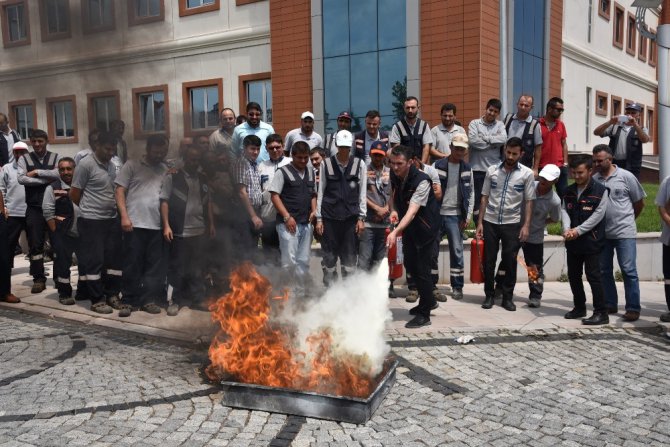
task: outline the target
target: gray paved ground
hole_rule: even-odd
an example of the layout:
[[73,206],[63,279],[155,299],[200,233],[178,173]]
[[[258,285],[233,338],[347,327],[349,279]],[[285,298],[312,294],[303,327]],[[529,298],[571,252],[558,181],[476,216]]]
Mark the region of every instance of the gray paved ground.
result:
[[670,345],[658,336],[659,328],[638,329],[608,328],[568,330],[564,328],[522,332],[504,331],[473,333],[477,341],[468,345],[456,345],[453,332],[390,335],[392,346],[401,363],[396,384],[370,422],[361,426],[253,411],[233,410],[222,406],[220,389],[201,379],[200,370],[206,357],[204,350],[93,326],[63,322],[0,308],[0,445],[14,446],[105,445],[217,446],[314,445],[410,445],[499,446],[520,445],[541,446],[570,445],[617,446],[670,445]]

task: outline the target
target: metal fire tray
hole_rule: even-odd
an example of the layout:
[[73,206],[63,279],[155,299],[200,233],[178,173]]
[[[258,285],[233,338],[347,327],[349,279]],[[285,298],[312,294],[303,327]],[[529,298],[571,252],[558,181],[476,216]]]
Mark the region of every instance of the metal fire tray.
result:
[[361,398],[323,394],[314,392],[227,381],[222,381],[223,392],[222,405],[230,407],[265,411],[359,424],[364,424],[370,419],[392,387],[396,380],[396,369],[398,362],[393,359],[388,365],[374,391],[366,398]]

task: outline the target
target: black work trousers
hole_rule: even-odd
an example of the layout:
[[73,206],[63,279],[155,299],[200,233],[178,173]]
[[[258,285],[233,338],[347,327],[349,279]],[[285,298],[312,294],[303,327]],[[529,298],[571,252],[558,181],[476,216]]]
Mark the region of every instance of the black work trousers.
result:
[[165,286],[166,282],[166,275],[167,247],[161,230],[135,228],[130,232],[123,232],[123,243],[124,257],[122,283],[122,293],[124,302],[137,308],[150,303],[161,304],[166,302]]
[[30,267],[29,271],[34,281],[46,281],[44,269],[44,254],[45,236],[47,229],[46,220],[43,218],[42,207],[28,206],[26,210],[26,218],[27,236],[29,247],[29,251]]
[[26,230],[26,217],[16,217],[10,216],[7,220],[7,232],[8,246],[10,261],[11,269],[14,265],[15,250],[19,240],[21,232]]
[[51,234],[51,239],[54,251],[53,273],[53,277],[59,296],[72,297],[72,289],[70,277],[70,270],[72,263],[72,255],[76,252],[78,260],[81,255],[78,249],[78,238],[72,236],[60,231],[57,231]]
[[567,250],[567,260],[568,276],[573,298],[574,307],[579,310],[586,310],[586,299],[582,277],[583,271],[592,290],[594,312],[598,313],[607,311],[605,302],[604,293],[601,281],[600,262],[600,253],[587,254],[577,253],[571,250]]
[[122,266],[122,243],[120,222],[117,218],[96,220],[80,217],[78,221],[79,241],[81,245],[79,264],[80,284],[85,293],[78,292],[79,297],[90,299],[92,303],[105,302],[106,298],[119,294],[121,288]]
[[483,226],[485,261],[484,267],[485,285],[485,295],[492,298],[494,294],[496,260],[500,246],[502,245],[501,260],[498,274],[503,277],[502,284],[503,299],[512,299],[516,282],[517,268],[517,262],[516,258],[520,247],[519,234],[521,227],[521,223],[505,224],[494,224],[484,220]]
[[434,243],[433,241],[420,245],[409,231],[403,234],[403,253],[405,266],[412,266],[412,277],[417,289],[419,296],[419,301],[417,314],[430,319],[430,312],[436,303],[433,293],[433,284],[431,276],[431,259],[434,248]]
[[322,252],[322,267],[324,275],[324,285],[329,286],[333,281],[337,279],[337,272],[336,268],[338,259],[340,260],[342,278],[352,273],[356,270],[357,258],[358,244],[356,232],[357,217],[354,216],[344,220],[323,219],[323,234],[321,242]]
[[8,246],[8,225],[3,213],[0,213],[0,300],[3,300],[11,291],[11,275],[10,252]]
[[176,235],[170,244],[170,255],[168,271],[168,283],[173,287],[172,302],[181,306],[202,307],[204,303],[205,293],[205,282],[203,268],[203,255],[205,240],[205,236],[181,237]]
[[529,298],[535,298],[540,299],[542,298],[544,277],[543,270],[543,244],[524,243],[522,247],[524,255],[525,262],[528,267],[534,266],[538,272],[538,276],[536,281],[532,281],[530,276],[528,280],[529,292]]

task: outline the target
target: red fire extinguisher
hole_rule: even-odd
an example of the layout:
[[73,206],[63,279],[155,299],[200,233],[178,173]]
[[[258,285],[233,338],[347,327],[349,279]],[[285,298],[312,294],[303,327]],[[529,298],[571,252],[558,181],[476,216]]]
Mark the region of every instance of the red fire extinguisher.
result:
[[[396,240],[394,245],[388,249],[387,255],[389,267],[389,278],[390,282],[389,287],[389,296],[394,298],[394,288],[393,284],[394,280],[403,276],[403,261],[404,263],[402,244],[402,233],[398,233]],[[390,233],[391,229],[387,227],[385,234],[387,238]]]
[[[387,253],[389,268],[389,279],[394,280],[402,277],[403,273],[403,262],[402,239],[402,233],[398,233],[396,238],[396,242],[393,246],[389,248]],[[386,228],[386,238],[390,234],[391,230],[390,228]]]
[[479,284],[484,282],[483,261],[484,263],[484,240],[482,239],[473,238],[471,243],[470,274],[470,282],[473,283]]

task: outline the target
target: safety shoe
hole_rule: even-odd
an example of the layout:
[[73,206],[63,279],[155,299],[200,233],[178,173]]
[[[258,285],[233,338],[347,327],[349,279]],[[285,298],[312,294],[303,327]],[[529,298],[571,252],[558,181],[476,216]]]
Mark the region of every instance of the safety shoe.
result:
[[[412,315],[418,315],[418,310],[419,306],[415,306],[409,310],[409,314]],[[435,305],[430,309],[433,310],[434,310],[438,308],[439,306],[439,304],[435,303]]]
[[660,321],[665,322],[670,322],[670,312],[666,312],[660,315]]
[[503,298],[502,305],[503,308],[508,311],[516,311],[516,306],[513,302],[512,298],[506,299]]
[[640,312],[634,311],[626,311],[622,318],[626,321],[631,322],[637,321],[638,320],[640,316]]
[[15,304],[21,302],[21,300],[13,294],[12,293],[8,293],[2,300],[3,302]]
[[492,296],[486,296],[486,297],[482,305],[480,306],[484,309],[490,309],[493,307],[494,301],[494,297]]
[[531,308],[539,308],[541,307],[541,303],[539,298],[533,297],[534,298],[529,298],[529,302],[528,306]]
[[405,299],[407,301],[405,302],[413,303],[417,301],[419,296],[417,290],[410,290],[408,294]]
[[452,298],[455,300],[462,300],[463,298],[463,293],[462,289],[453,289]]
[[437,289],[434,289],[433,292],[433,296],[437,302],[445,302],[447,301],[447,297],[445,293],[442,292]]
[[109,297],[108,297],[106,301],[109,306],[116,310],[121,310],[121,309],[124,305],[122,302],[121,298],[117,295],[113,295]]
[[179,305],[175,303],[171,303],[167,308],[167,315],[170,316],[175,316],[178,314],[179,310]]
[[565,319],[575,319],[582,318],[586,316],[586,311],[585,309],[581,309],[573,308],[571,311],[567,312],[564,316]]
[[161,312],[161,308],[157,305],[154,303],[148,303],[143,305],[138,309],[145,312],[146,312],[150,314],[160,314]]
[[128,317],[131,315],[132,311],[132,306],[123,303],[119,309],[118,316],[121,317]]
[[411,320],[407,323],[405,325],[406,328],[419,328],[425,326],[431,325],[431,323],[430,318],[421,315],[417,315]]
[[609,323],[609,318],[607,312],[597,312],[599,313],[594,312],[592,316],[588,318],[582,319],[582,324],[587,325],[601,325]]
[[31,289],[31,294],[36,294],[40,293],[46,289],[46,281],[44,280],[35,280]]

